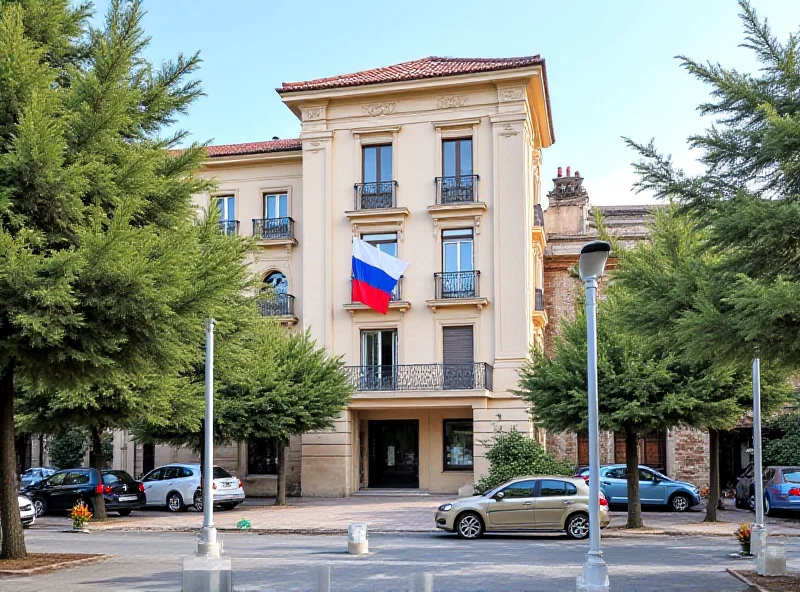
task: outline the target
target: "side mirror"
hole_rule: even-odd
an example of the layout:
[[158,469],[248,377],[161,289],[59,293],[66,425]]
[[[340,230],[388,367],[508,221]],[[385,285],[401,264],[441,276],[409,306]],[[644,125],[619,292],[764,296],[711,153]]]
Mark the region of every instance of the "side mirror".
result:
[[494,497],[497,501],[501,501],[504,499],[505,495],[502,491],[497,493],[496,493]]

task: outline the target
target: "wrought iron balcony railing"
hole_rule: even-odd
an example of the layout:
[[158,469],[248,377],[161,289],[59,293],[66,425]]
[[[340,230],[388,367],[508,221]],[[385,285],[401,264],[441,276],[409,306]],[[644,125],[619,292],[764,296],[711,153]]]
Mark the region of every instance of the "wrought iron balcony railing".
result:
[[539,288],[535,288],[535,311],[544,311],[544,306],[543,289]]
[[259,239],[293,239],[293,219],[289,217],[276,218],[253,219],[253,236]]
[[359,183],[354,185],[355,195],[355,210],[380,209],[392,208],[396,206],[396,192],[397,182],[393,180],[389,181]]
[[[403,275],[398,280],[398,282],[394,289],[391,293],[390,298],[390,302],[401,301],[402,299],[402,291]],[[351,279],[351,296],[352,294],[352,277]]]
[[544,228],[544,215],[543,210],[541,204],[534,204],[534,226],[540,227]]
[[453,272],[443,272],[434,274],[435,286],[435,299],[441,299],[475,298],[480,297],[479,285],[480,271],[474,270],[473,271]]
[[295,316],[294,307],[295,296],[287,294],[279,293],[264,298],[258,302],[259,309],[261,316]]
[[383,391],[468,390],[481,389],[492,390],[493,367],[486,363],[479,362],[470,364],[426,364],[404,365],[356,366],[345,366],[344,370],[352,386],[359,391]]
[[221,220],[218,224],[221,232],[226,235],[231,236],[238,234],[239,224],[239,220]]
[[436,199],[436,204],[453,204],[478,202],[478,187],[479,175],[463,175],[461,176],[436,177],[437,192]]

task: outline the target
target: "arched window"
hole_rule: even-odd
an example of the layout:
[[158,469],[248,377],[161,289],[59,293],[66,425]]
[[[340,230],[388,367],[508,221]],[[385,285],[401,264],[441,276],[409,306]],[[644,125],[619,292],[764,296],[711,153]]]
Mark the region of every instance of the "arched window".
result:
[[288,294],[288,282],[284,274],[279,271],[275,271],[268,274],[263,282],[275,291],[276,294]]

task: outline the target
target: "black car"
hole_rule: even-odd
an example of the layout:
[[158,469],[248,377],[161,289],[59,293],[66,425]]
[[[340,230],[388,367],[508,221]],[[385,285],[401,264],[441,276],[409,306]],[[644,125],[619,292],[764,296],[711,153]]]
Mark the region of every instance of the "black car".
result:
[[37,517],[49,512],[68,512],[76,503],[83,501],[92,512],[94,496],[102,492],[107,510],[116,511],[122,516],[127,516],[135,509],[145,508],[146,500],[143,484],[133,479],[127,472],[118,470],[102,470],[102,480],[96,469],[86,468],[76,468],[59,471],[38,483],[26,487],[21,492],[32,500]]

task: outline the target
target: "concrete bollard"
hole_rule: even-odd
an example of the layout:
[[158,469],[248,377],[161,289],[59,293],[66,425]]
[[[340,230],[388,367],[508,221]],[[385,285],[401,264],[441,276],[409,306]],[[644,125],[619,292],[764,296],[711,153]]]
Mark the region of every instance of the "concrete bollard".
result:
[[198,557],[184,557],[182,573],[182,592],[233,592],[233,575],[230,557]]
[[426,573],[422,574],[413,574],[410,578],[410,592],[433,592],[433,574]]
[[348,525],[348,553],[352,555],[362,555],[368,553],[368,547],[367,528],[369,526],[365,523],[355,523]]
[[331,592],[331,565],[322,565],[317,568],[317,592]]
[[761,553],[757,557],[757,574],[764,576],[783,576],[787,575],[785,548],[784,544],[773,539],[771,543],[763,548]]

